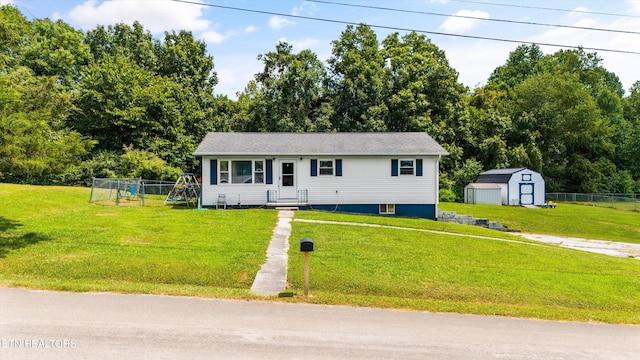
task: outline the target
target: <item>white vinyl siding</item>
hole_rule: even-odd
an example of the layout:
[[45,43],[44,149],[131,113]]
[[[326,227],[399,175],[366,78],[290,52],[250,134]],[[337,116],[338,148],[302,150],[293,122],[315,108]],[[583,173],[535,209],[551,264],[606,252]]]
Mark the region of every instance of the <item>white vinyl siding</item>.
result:
[[[342,156],[342,177],[311,177],[308,172],[298,173],[298,189],[309,189],[309,201],[313,204],[381,204],[437,204],[437,157],[422,157],[424,176],[402,176],[394,177],[390,176],[389,165],[392,157],[373,156],[367,157],[354,157]],[[304,168],[308,167],[309,162],[306,158],[301,166]]]
[[[295,158],[297,170],[296,174],[297,190],[308,191],[308,201],[312,204],[392,204],[396,206],[403,204],[437,204],[438,156],[412,156],[414,175],[417,158],[422,159],[423,176],[391,176],[389,166],[393,156],[340,156],[342,176],[336,176],[336,162],[334,158],[332,166],[334,176],[311,176],[309,169],[311,165],[311,157]],[[274,158],[272,172],[273,184],[260,183],[256,184],[231,184],[203,186],[203,206],[214,205],[219,193],[225,194],[229,205],[250,205],[257,206],[266,204],[268,190],[279,191],[279,181],[280,171],[277,158]],[[209,184],[209,173],[210,159],[217,159],[219,169],[223,161],[240,160],[254,161],[259,159],[248,157],[216,157],[204,156],[202,164],[203,184]],[[313,157],[319,162],[327,158]]]

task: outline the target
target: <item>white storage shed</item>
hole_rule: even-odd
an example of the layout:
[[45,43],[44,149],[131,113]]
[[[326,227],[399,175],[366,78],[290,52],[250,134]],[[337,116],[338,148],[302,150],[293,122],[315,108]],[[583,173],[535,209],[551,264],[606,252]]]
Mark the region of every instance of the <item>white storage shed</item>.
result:
[[545,203],[546,189],[545,181],[541,174],[526,168],[510,168],[506,169],[494,169],[481,173],[474,184],[491,184],[501,187],[501,204],[506,205],[533,205],[540,206]]

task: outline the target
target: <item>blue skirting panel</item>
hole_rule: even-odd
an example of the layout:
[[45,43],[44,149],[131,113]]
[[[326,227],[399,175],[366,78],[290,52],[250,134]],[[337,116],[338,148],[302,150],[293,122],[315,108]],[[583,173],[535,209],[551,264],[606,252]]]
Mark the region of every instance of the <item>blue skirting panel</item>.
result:
[[[393,216],[414,217],[432,219],[436,219],[436,208],[435,204],[395,204],[395,214],[387,214]],[[336,207],[336,205],[312,205],[309,207],[301,207],[301,209],[313,209],[327,211],[332,211],[348,213],[371,214],[379,215],[379,205],[375,204],[341,204]]]

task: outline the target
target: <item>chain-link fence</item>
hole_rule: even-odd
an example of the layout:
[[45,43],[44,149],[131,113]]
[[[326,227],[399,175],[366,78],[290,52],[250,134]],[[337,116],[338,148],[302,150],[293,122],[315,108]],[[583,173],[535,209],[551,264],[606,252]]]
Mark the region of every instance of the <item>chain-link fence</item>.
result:
[[91,191],[90,202],[106,205],[129,206],[163,206],[167,196],[175,184],[175,182],[152,180],[146,180],[138,178],[94,178]]
[[603,193],[547,193],[546,196],[547,201],[585,204],[593,206],[607,207],[625,210],[631,210],[640,211],[640,194],[625,194]]

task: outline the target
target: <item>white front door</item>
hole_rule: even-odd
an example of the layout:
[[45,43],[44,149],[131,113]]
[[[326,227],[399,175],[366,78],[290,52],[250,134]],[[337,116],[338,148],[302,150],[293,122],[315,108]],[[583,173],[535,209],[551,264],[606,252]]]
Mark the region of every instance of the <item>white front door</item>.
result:
[[279,185],[280,189],[279,194],[279,199],[284,199],[297,200],[297,188],[295,172],[296,172],[296,160],[280,160],[280,180]]

